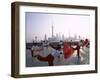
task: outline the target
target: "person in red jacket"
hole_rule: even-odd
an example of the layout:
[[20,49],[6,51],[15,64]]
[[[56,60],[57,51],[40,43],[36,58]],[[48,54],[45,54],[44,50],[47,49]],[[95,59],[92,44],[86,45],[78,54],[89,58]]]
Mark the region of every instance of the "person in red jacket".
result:
[[64,58],[70,58],[71,56],[74,52],[74,50],[71,46],[71,45],[66,42],[64,42],[63,52],[64,54]]

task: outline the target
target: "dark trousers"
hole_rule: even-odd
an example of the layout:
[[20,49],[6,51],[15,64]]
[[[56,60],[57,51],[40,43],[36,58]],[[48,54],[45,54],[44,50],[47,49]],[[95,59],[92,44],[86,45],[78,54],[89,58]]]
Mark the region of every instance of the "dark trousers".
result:
[[53,57],[50,53],[49,55],[45,57],[38,55],[37,58],[38,60],[43,61],[47,61],[49,65],[49,66],[53,66],[54,56]]

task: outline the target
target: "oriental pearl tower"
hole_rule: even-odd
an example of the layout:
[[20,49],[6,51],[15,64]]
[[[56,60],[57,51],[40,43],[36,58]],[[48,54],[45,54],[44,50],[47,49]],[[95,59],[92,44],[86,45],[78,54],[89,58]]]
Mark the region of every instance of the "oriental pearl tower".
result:
[[54,28],[52,23],[52,39],[54,36]]

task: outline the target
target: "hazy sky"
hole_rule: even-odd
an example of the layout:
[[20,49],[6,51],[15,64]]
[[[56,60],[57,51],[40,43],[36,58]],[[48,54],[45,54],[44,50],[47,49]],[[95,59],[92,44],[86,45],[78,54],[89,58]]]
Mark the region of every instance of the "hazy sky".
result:
[[90,16],[88,15],[76,15],[72,14],[74,15],[68,14],[56,14],[42,13],[26,12],[25,17],[26,23],[25,21],[26,25],[26,29],[25,27],[26,33],[26,41],[28,42],[32,42],[33,40],[33,38],[34,40],[36,35],[37,37],[38,41],[39,40],[43,39],[42,40],[44,39],[44,36],[46,33],[47,37],[51,37],[52,36],[51,32],[52,34],[51,30],[52,24],[54,27],[54,35],[58,34],[56,33],[64,34],[65,37],[68,37],[70,33],[71,36],[78,35],[82,36],[83,37],[88,37],[89,39],[90,29]]

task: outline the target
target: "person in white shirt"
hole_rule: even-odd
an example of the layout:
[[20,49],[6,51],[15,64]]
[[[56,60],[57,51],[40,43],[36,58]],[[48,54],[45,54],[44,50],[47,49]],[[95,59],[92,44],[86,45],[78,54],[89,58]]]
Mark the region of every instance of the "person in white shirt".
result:
[[[47,61],[49,66],[53,66],[54,65],[53,61],[54,63],[54,58],[56,57],[60,58],[61,53],[62,54],[61,50],[61,46],[59,45],[57,45],[55,49],[52,45],[51,47],[52,49],[51,53],[50,53],[46,56],[45,57],[38,54],[34,56],[33,54],[34,50],[30,51],[32,52],[32,56],[37,57],[38,60],[43,61]],[[39,51],[38,49],[37,51]]]

